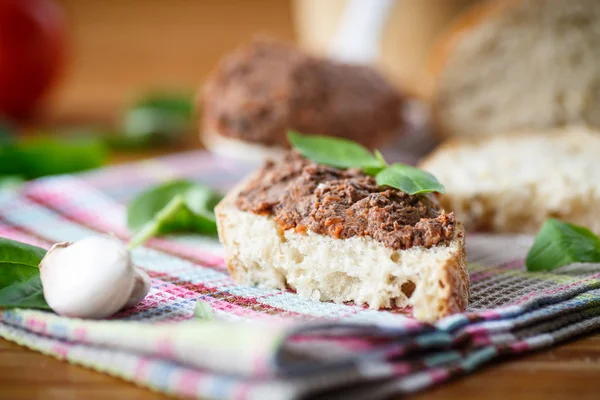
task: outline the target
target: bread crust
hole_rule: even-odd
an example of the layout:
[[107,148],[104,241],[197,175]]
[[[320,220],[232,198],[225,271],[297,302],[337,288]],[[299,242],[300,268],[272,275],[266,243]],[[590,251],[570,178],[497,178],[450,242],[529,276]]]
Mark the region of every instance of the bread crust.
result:
[[[413,265],[423,277],[421,281],[416,282],[417,287],[411,297],[414,318],[422,321],[432,322],[454,313],[465,311],[468,304],[470,283],[466,263],[464,226],[457,222],[454,238],[448,248],[453,250],[448,250],[438,262],[433,263],[429,262],[421,269],[421,265]],[[291,282],[288,286],[288,280],[292,278],[275,263],[278,258],[264,265],[257,266],[255,262],[244,261],[243,257],[239,256],[239,248],[243,245],[234,237],[237,226],[230,218],[245,217],[263,221],[273,220],[271,216],[259,215],[239,210],[235,204],[237,195],[255,175],[251,176],[236,186],[215,208],[219,237],[226,250],[226,262],[228,270],[235,281],[241,284],[258,284],[264,287],[283,289],[289,288],[296,289]],[[247,278],[253,269],[267,270],[271,276],[277,275],[277,281],[257,282]],[[291,231],[279,232],[283,242],[302,239],[305,235]],[[353,239],[368,242],[372,246],[377,246],[386,251],[394,252],[372,238],[362,237]],[[342,241],[351,239],[335,239],[328,236],[313,234],[321,241]],[[412,250],[397,250],[401,258]],[[337,300],[321,294],[321,300]],[[396,290],[400,291],[403,282],[398,281]],[[366,302],[373,308],[383,308],[370,303]],[[417,249],[425,253],[430,249]],[[381,286],[387,283],[382,281]]]

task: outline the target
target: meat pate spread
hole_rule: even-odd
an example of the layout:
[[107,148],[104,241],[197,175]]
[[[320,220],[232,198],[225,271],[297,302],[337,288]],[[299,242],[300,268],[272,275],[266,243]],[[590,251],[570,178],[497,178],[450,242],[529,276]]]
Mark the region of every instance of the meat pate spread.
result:
[[357,236],[369,236],[391,249],[406,249],[416,246],[430,247],[447,243],[453,238],[456,221],[453,213],[446,214],[433,197],[408,194],[393,188],[378,187],[374,178],[356,169],[343,170],[314,163],[290,151],[281,162],[268,161],[236,198],[236,205],[242,210],[261,215],[272,215],[282,230],[294,229],[297,233],[309,231],[341,239]]
[[224,59],[204,86],[203,109],[204,130],[228,137],[265,145],[288,147],[286,133],[288,129],[314,134],[345,137],[371,147],[377,146],[395,136],[402,122],[400,111],[401,99],[395,89],[376,71],[370,67],[341,64],[310,56],[292,46],[272,41],[257,41],[234,52]]

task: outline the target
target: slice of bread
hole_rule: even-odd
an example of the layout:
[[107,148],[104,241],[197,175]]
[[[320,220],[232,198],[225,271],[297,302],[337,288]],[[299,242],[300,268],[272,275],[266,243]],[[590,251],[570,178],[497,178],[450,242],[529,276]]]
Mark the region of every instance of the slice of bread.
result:
[[237,138],[229,137],[210,131],[202,131],[201,134],[202,145],[208,150],[213,153],[233,159],[255,162],[260,162],[269,159],[279,158],[285,154],[289,150],[281,146],[268,146],[258,143],[248,142]]
[[489,0],[474,7],[458,18],[449,31],[444,34],[432,54],[427,72],[431,88],[429,96],[434,126],[441,136],[466,136],[487,135],[516,130],[560,127],[574,125],[600,126],[600,70],[595,66],[600,56],[600,2],[592,0]]
[[225,247],[227,266],[235,281],[247,285],[256,285],[266,288],[290,289],[302,296],[321,301],[350,302],[369,305],[373,309],[396,307],[413,307],[413,316],[421,321],[432,322],[440,318],[466,309],[469,293],[469,279],[465,261],[464,230],[461,224],[457,224],[453,238],[448,245],[440,245],[429,248],[413,247],[406,250],[394,250],[367,236],[357,236],[344,239],[338,239],[310,231],[299,233],[292,229],[283,231],[272,216],[243,211],[236,206],[235,198],[254,177],[250,177],[227,195],[215,208],[220,240]]
[[600,133],[586,128],[571,127],[566,129],[533,131],[483,138],[460,138],[450,139],[422,162],[421,167],[435,175],[446,187],[446,194],[439,199],[445,209],[454,212],[468,230],[484,230],[488,231],[536,233],[548,216],[586,226],[600,235]]

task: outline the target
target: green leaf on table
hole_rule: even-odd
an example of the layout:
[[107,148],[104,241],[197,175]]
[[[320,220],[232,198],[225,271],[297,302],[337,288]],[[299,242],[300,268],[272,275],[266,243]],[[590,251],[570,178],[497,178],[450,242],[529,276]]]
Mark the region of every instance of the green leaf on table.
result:
[[293,148],[305,157],[317,163],[323,164],[339,168],[357,168],[373,170],[377,170],[385,167],[385,164],[365,147],[357,143],[347,139],[342,138],[317,135],[304,135],[294,131],[288,131],[288,139]]
[[526,261],[527,270],[532,271],[547,271],[575,263],[600,263],[600,239],[588,229],[584,227],[564,222],[552,218],[545,221],[545,222],[536,236],[534,243],[527,256]]
[[39,275],[30,277],[30,279],[22,282],[16,282],[4,288],[0,289],[0,308],[27,308],[51,310],[44,297],[42,285]]
[[39,275],[39,264],[46,253],[45,249],[4,238],[0,238],[0,290],[16,282],[22,282],[27,280],[34,276]]
[[174,232],[181,232],[185,231],[213,235],[217,233],[216,218],[214,214],[214,208],[223,196],[205,186],[183,180],[179,180],[157,186],[137,196],[129,205],[127,220],[129,229],[136,234],[130,244],[133,248],[154,236]]
[[394,164],[380,171],[376,176],[377,185],[388,186],[398,189],[411,195],[432,193],[431,192],[445,193],[445,187],[431,174],[418,168],[404,164]]
[[39,265],[47,251],[41,248],[16,241],[0,238],[0,308],[20,307],[25,308],[33,308],[50,309],[44,299],[41,283],[39,276]]
[[167,93],[151,93],[139,99],[126,111],[123,122],[123,128],[124,136],[129,140],[115,141],[116,145],[140,146],[177,141],[185,134],[192,130],[193,110],[193,96],[189,94]]
[[98,139],[57,139],[46,137],[42,137],[23,141],[0,143],[0,175],[17,175],[29,180],[43,176],[70,173],[96,168],[102,165],[107,157],[107,151],[102,141]]

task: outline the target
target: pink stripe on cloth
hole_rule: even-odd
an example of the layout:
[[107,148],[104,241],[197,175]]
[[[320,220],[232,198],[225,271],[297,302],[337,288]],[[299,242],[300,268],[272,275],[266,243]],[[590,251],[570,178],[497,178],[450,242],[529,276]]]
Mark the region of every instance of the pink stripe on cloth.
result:
[[513,302],[514,305],[522,304],[528,300],[532,299],[541,295],[549,295],[556,294],[569,289],[574,288],[593,281],[600,279],[600,273],[596,273],[577,281],[550,289],[539,292],[535,292],[529,293]]
[[55,354],[54,355],[61,359],[63,359],[67,358],[68,354],[69,351],[71,346],[69,344],[63,343],[56,343],[51,347],[51,351]]
[[471,273],[469,276],[472,282],[477,282],[493,276],[497,275],[499,270],[500,271],[514,269],[524,266],[524,262],[521,258],[513,261],[507,262],[495,267],[492,269],[486,270],[479,272]]
[[198,389],[202,384],[204,380],[204,374],[197,372],[186,372],[181,375],[176,383],[176,387],[178,392],[183,396],[194,397],[198,394]]
[[[72,221],[102,233],[114,235],[125,242],[132,238],[128,228],[120,224],[111,224],[105,215],[123,215],[123,222],[125,213],[124,207],[105,198],[109,206],[101,209],[92,211],[88,208],[79,207],[70,203],[70,198],[64,193],[52,192],[42,184],[30,186],[25,194],[27,198],[41,205],[46,206]],[[160,238],[153,238],[144,245],[150,247],[183,257],[193,258],[200,263],[219,267],[224,270],[225,266],[223,257],[202,251],[195,247],[185,245],[179,242],[171,241]]]
[[25,243],[42,248],[48,249],[52,246],[48,242],[32,236],[26,234],[18,230],[11,226],[5,225],[0,221],[0,237],[9,239]]

